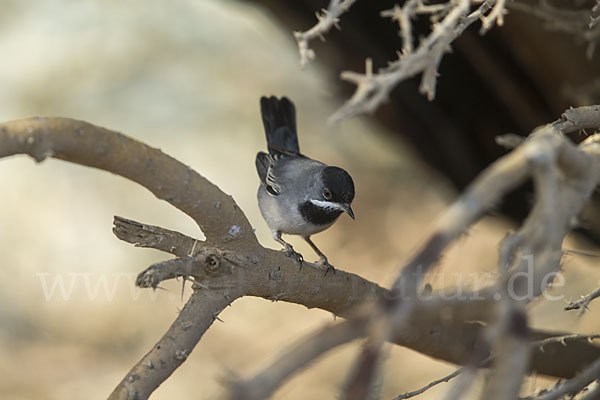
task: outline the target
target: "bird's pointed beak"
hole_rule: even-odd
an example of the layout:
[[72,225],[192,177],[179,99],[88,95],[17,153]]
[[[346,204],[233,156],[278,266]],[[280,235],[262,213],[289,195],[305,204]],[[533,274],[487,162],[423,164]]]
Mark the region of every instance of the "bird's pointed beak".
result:
[[345,212],[353,219],[355,219],[355,216],[353,211],[349,203],[340,203],[339,205],[341,209]]

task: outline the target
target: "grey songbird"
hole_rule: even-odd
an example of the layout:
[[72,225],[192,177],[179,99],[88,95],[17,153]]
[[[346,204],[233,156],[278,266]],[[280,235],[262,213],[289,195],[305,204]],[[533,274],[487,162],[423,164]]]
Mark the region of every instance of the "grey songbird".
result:
[[355,194],[353,180],[347,172],[338,167],[330,166],[302,155],[299,149],[296,126],[296,117],[294,104],[287,98],[261,97],[260,102],[262,118],[267,140],[268,154],[260,151],[256,157],[256,167],[261,183],[258,190],[258,204],[264,218],[272,232],[274,239],[285,247],[286,254],[302,264],[303,256],[294,251],[293,247],[281,238],[282,233],[302,236],[320,258],[319,264],[326,267],[326,273],[334,269],[325,256],[311,240],[310,236],[329,228],[343,212],[355,219],[351,206]]

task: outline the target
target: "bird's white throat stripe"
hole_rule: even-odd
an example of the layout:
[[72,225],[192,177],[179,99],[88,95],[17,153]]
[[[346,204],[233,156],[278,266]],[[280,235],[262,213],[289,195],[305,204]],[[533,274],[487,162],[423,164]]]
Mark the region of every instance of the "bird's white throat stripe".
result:
[[310,202],[316,206],[320,208],[332,210],[343,210],[340,206],[339,204],[331,202],[313,199],[310,199]]

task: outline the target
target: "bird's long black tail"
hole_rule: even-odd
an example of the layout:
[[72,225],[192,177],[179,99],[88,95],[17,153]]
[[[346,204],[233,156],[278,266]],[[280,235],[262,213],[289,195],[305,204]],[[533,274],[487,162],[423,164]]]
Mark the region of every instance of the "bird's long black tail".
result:
[[260,102],[262,118],[266,134],[269,152],[272,156],[278,153],[287,153],[300,154],[297,135],[296,124],[296,116],[294,104],[286,97],[279,99],[274,96],[269,97],[261,97]]

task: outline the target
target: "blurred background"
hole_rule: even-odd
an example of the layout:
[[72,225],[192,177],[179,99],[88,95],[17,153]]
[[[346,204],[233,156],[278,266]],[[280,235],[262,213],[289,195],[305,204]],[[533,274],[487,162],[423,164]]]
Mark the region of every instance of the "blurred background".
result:
[[[314,43],[318,59],[301,72],[292,31],[308,29],[314,23],[314,11],[327,5],[326,1],[129,0],[0,0],[0,121],[39,115],[77,118],[124,133],[161,150],[194,168],[236,199],[266,247],[278,248],[259,213],[255,197],[258,181],[254,167],[255,152],[266,149],[258,104],[260,95],[286,95],[296,102],[301,150],[310,156],[347,169],[356,182],[355,222],[343,216],[334,227],[314,238],[335,266],[388,286],[406,258],[425,239],[432,221],[474,176],[503,152],[493,141],[494,135],[509,132],[525,135],[535,126],[556,119],[565,108],[599,101],[591,83],[599,78],[598,57],[585,59],[585,48],[564,35],[545,31],[541,22],[518,12],[508,14],[505,26],[479,38],[476,29],[467,33],[443,61],[437,99],[431,103],[417,93],[418,80],[400,84],[389,103],[373,115],[330,126],[325,122],[353,89],[336,78],[342,69],[363,70],[364,57],[372,56],[378,68],[401,46],[395,26],[377,15],[394,3],[359,1],[324,44]],[[0,399],[105,399],[128,370],[164,333],[191,292],[189,286],[181,298],[181,282],[168,282],[157,292],[134,288],[135,275],[149,265],[170,257],[157,251],[137,248],[116,239],[111,231],[114,214],[198,236],[202,235],[190,219],[135,184],[107,173],[50,159],[38,165],[25,155],[0,160],[0,263]],[[333,320],[331,313],[246,297],[224,311],[187,360],[155,393],[152,399],[218,398],[231,371],[245,376],[258,371],[294,340]],[[430,281],[436,289],[459,285],[480,286],[494,279],[497,243],[528,209],[531,199],[526,187],[502,208],[485,218],[451,249]],[[421,386],[453,370],[452,366],[391,345],[373,398],[388,399]],[[356,342],[339,349],[289,381],[273,396],[278,399],[335,398],[361,343]],[[566,300],[540,300],[531,305],[534,327],[590,333],[600,327],[591,310],[582,319],[561,310]],[[595,289],[600,282],[595,257],[569,256],[565,263],[566,285],[551,292],[568,300]],[[566,247],[595,251],[594,202],[581,234],[567,238]],[[549,383],[534,377],[523,387],[526,394]],[[310,260],[318,259],[301,240],[289,239]],[[422,394],[423,399],[439,398],[445,385]],[[583,84],[589,91],[574,90]]]

